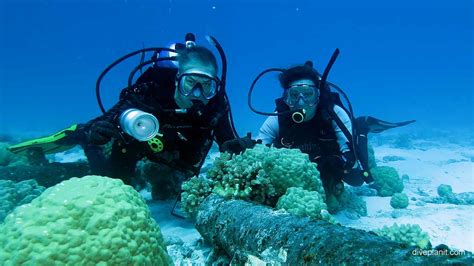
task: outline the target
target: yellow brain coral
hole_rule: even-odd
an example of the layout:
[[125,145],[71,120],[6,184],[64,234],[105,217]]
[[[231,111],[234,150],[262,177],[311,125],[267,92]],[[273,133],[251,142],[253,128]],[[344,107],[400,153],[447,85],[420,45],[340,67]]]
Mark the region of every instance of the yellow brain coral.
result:
[[163,265],[171,264],[171,260],[167,254],[159,226],[150,216],[150,212],[142,198],[132,187],[125,185],[120,180],[97,176],[86,176],[82,178],[72,178],[48,189],[29,204],[23,205],[15,209],[0,226],[0,264],[5,265],[26,263],[36,265],[53,265],[57,264],[82,265]]

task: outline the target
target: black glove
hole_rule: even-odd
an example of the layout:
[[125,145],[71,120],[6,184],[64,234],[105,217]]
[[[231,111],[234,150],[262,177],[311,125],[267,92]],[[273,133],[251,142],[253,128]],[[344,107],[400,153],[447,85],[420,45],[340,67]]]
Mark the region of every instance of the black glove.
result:
[[110,122],[106,121],[102,121],[98,120],[100,121],[96,121],[91,124],[87,134],[88,136],[88,142],[91,144],[99,145],[103,145],[105,144],[111,140],[111,138],[120,138],[120,134],[119,130],[115,125]]
[[344,172],[347,173],[353,168],[356,160],[355,157],[354,153],[350,151],[347,151],[341,155],[341,163],[342,163],[341,167]]
[[340,155],[332,155],[316,157],[314,160],[318,165],[318,169],[326,169],[334,171],[340,171],[344,173],[348,173],[351,170],[355,163],[355,158],[354,154],[350,151],[348,151]]
[[243,152],[247,149],[249,148],[253,148],[257,143],[261,143],[261,142],[251,139],[251,133],[247,133],[247,136],[243,138],[233,139],[234,140],[229,140],[223,143],[220,149],[221,152],[228,152],[232,154],[239,154]]
[[88,140],[86,132],[87,130],[85,124],[77,124],[75,129],[68,129],[64,131],[65,137],[64,137],[54,142],[60,145],[80,145],[87,144]]

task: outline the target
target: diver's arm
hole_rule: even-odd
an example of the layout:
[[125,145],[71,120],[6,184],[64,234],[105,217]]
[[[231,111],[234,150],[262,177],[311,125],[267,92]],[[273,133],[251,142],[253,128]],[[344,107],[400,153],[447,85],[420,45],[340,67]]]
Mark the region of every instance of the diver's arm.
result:
[[[343,132],[340,128],[335,121],[331,121],[336,134],[338,144],[339,144],[341,154],[339,163],[339,167],[343,170],[344,176],[350,173],[354,173],[351,169],[358,169],[359,165],[356,159],[355,152],[349,145],[349,141]],[[347,129],[348,131],[352,133],[352,124],[351,120],[349,116],[345,110],[339,106],[335,105],[334,110],[336,114]]]
[[[321,169],[326,169],[324,168],[332,169],[336,171],[341,171],[341,174],[345,175],[353,168],[357,167],[356,159],[354,152],[350,146],[348,140],[341,129],[333,119],[332,126],[335,132],[337,142],[339,146],[340,151],[340,155],[322,156],[315,157],[315,161]],[[344,126],[352,133],[352,126],[350,118],[348,114],[344,110],[344,109],[338,106],[334,106],[334,111],[337,116],[341,121]]]
[[81,145],[87,153],[87,147],[97,145],[102,145],[110,141],[111,137],[119,137],[119,132],[117,126],[113,122],[114,117],[124,108],[128,105],[126,102],[121,100],[111,108],[104,114],[93,119],[85,123],[79,123],[74,130],[64,131],[66,136],[58,141],[62,145]]
[[[336,134],[337,142],[340,148],[340,151],[343,153],[350,151],[349,142],[343,132],[339,127],[335,121],[332,121],[332,125],[334,129]],[[344,110],[344,109],[336,105],[335,104],[334,109],[334,110],[336,114],[342,122],[345,125],[349,132],[352,132],[352,125],[351,120],[349,116]]]
[[120,132],[118,124],[118,119],[124,111],[130,108],[137,108],[137,104],[136,102],[143,98],[143,91],[135,89],[130,89],[123,89],[120,95],[120,100],[104,114],[93,119],[84,124],[79,124],[81,135],[81,143],[86,144],[102,145],[114,138],[120,138]]
[[271,145],[273,142],[277,137],[279,133],[279,129],[278,116],[269,116],[262,125],[259,130],[259,133],[256,139],[261,140],[263,144],[267,145]]
[[116,124],[119,116],[126,110],[130,108],[136,108],[146,112],[153,112],[148,108],[152,108],[147,103],[153,90],[156,89],[156,84],[152,82],[143,83],[137,84],[132,87],[123,88],[120,94],[119,101],[104,114],[88,122],[88,123],[96,121],[105,121]]
[[111,123],[115,123],[115,121],[120,114],[127,109],[133,107],[133,104],[127,96],[123,96],[126,94],[124,89],[121,94],[120,99],[120,100],[103,114],[87,122],[86,125],[91,125],[97,122],[98,121],[106,121]]

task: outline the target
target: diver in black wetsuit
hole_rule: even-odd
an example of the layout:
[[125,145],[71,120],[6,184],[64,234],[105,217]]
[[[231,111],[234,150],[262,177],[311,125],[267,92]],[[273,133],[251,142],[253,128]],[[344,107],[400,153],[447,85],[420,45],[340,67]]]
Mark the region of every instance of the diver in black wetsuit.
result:
[[[195,45],[193,39],[186,44],[176,48],[177,65],[156,63],[145,71],[133,85],[122,90],[119,102],[99,117],[79,126],[73,135],[79,140],[90,162],[91,170],[95,173],[122,179],[127,184],[131,184],[131,179],[134,175],[137,162],[145,157],[164,166],[163,172],[173,172],[173,176],[182,181],[198,173],[213,142],[216,141],[220,148],[225,141],[237,138],[230,112],[230,107],[223,86],[225,82],[217,77],[218,67],[216,59],[209,49]],[[163,198],[157,193],[168,190],[165,180],[150,176],[153,198]],[[159,130],[154,138],[142,138],[145,131],[156,126]],[[111,145],[111,151],[108,155],[104,147]],[[174,188],[174,193],[179,192],[179,186]],[[174,55],[171,51],[166,56]],[[157,55],[157,57],[163,57],[162,53]],[[142,117],[134,120],[137,115]],[[168,191],[165,195],[173,194]],[[133,119],[132,123],[126,120]]]
[[[168,48],[144,48],[130,53],[115,61],[102,72],[97,81],[96,94],[99,106],[104,114],[84,124],[75,124],[52,135],[16,144],[8,148],[12,152],[25,155],[36,154],[38,158],[45,160],[45,155],[67,150],[77,145],[81,145],[88,159],[92,173],[121,179],[127,184],[132,184],[137,162],[144,158],[156,163],[152,165],[158,176],[147,176],[152,185],[152,198],[166,198],[180,192],[180,182],[198,173],[214,140],[218,143],[220,151],[232,151],[232,140],[237,140],[240,146],[251,147],[255,143],[250,137],[238,138],[233,122],[230,106],[225,88],[227,63],[223,49],[214,37],[208,36],[208,40],[219,52],[222,67],[220,79],[217,75],[218,69],[217,60],[210,50],[196,45],[194,35],[188,32],[184,43],[174,43]],[[121,92],[119,102],[106,112],[100,97],[100,85],[102,80],[109,71],[125,60],[142,53],[142,61],[131,72],[128,78],[128,86]],[[134,82],[135,74],[147,65],[152,65]],[[150,60],[144,61],[146,52],[154,52]]]

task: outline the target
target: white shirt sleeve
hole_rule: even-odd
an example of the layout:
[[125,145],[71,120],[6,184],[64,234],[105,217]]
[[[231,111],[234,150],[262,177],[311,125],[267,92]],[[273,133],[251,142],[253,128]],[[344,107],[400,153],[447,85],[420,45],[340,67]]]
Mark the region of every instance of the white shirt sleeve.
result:
[[266,145],[271,144],[272,144],[274,140],[278,137],[279,131],[279,129],[278,116],[269,116],[262,125],[259,130],[259,133],[256,139],[258,140],[262,140],[262,143]]
[[[349,145],[348,147],[349,142],[348,140],[342,131],[336,123],[335,121],[332,121],[332,125],[335,131],[337,139],[337,143],[339,144],[340,150],[343,153],[350,150]],[[350,132],[352,133],[352,126],[351,121],[349,116],[344,110],[344,109],[339,106],[335,105],[334,110],[336,114],[349,131]]]
[[[259,130],[259,133],[256,139],[260,139],[264,145],[272,144],[274,140],[278,137],[279,129],[278,116],[269,116],[265,121]],[[335,121],[332,121],[332,125],[335,131],[337,142],[340,148],[340,152],[345,152],[350,150],[348,144],[349,142],[342,131],[337,125]],[[335,106],[334,110],[336,114],[347,128],[352,133],[352,126],[351,121],[348,114],[339,106]]]

